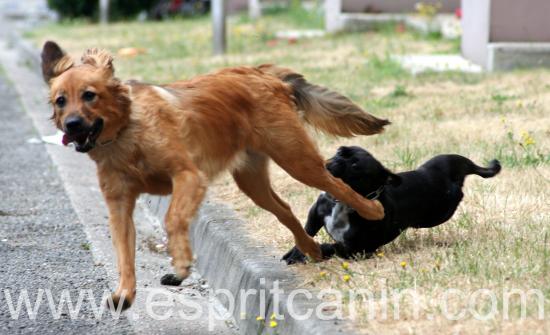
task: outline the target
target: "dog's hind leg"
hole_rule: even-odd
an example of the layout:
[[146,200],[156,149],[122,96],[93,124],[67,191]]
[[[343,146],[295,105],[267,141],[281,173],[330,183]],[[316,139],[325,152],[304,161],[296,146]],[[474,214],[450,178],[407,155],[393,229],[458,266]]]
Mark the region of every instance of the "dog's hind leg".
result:
[[[324,225],[323,216],[319,214],[319,199],[314,206],[310,209],[306,223],[304,228],[306,232],[309,236],[314,237]],[[305,263],[306,257],[295,247],[294,247],[284,255],[283,254],[282,260],[289,264],[301,263]],[[323,255],[323,258],[327,258],[324,256],[326,255],[321,244],[321,251]]]
[[295,179],[309,186],[322,190],[326,192],[355,209],[362,217],[372,220],[381,220],[384,216],[383,206],[378,202],[366,199],[358,194],[354,191],[340,179],[334,177],[326,170],[324,161],[316,149],[315,146],[297,119],[296,125],[292,126],[291,121],[286,119],[286,127],[279,127],[265,138],[261,150],[269,156],[281,167]]
[[276,193],[272,190],[269,178],[268,169],[268,157],[262,154],[256,153],[249,153],[247,159],[246,166],[233,172],[233,178],[240,189],[257,205],[275,215],[279,221],[285,225],[294,235],[296,245],[303,253],[308,255],[317,260],[321,260],[321,253],[318,245],[304,230],[299,221],[292,212],[289,205],[279,198]]

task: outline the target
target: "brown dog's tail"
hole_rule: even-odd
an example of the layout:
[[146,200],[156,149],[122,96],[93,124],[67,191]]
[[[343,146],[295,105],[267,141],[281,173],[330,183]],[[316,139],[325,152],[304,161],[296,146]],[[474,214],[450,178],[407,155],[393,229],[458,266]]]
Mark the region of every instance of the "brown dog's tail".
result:
[[296,73],[289,69],[277,67],[273,65],[260,65],[260,70],[274,75],[291,86],[297,107],[304,112],[304,120],[315,127],[330,134],[345,137],[351,137],[355,135],[370,135],[379,133],[383,131],[385,126],[390,124],[390,121],[378,118],[366,112],[346,97],[336,92],[323,87],[309,83],[301,74]]

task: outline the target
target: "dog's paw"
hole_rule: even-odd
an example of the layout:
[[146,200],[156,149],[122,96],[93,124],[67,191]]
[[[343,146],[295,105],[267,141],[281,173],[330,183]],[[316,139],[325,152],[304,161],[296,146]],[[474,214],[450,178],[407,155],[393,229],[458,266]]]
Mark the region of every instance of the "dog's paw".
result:
[[174,276],[182,280],[186,279],[191,273],[191,262],[187,261],[183,260],[185,261],[173,261],[174,272]]
[[161,278],[160,283],[163,285],[175,286],[179,286],[182,282],[185,279],[175,274],[169,273],[170,274],[166,274]]
[[309,237],[308,238],[304,240],[300,240],[296,239],[296,248],[298,248],[301,253],[302,254],[306,255],[314,261],[321,261],[322,259],[322,255],[319,244],[315,242],[314,238]]
[[360,216],[368,220],[379,221],[379,220],[383,220],[385,216],[385,213],[383,205],[381,204],[379,200],[365,200],[368,201],[368,206],[366,210],[356,208],[356,210]]
[[133,300],[133,298],[131,298],[125,295],[120,295],[116,293],[113,293],[110,298],[105,301],[105,303],[110,310],[113,311],[123,311],[131,307]]
[[307,257],[295,247],[294,247],[282,257],[282,260],[286,262],[287,264],[288,265],[300,263],[306,263]]
[[286,253],[282,256],[281,260],[282,260],[286,261],[294,251],[295,249],[296,251],[296,247],[294,247],[291,249]]

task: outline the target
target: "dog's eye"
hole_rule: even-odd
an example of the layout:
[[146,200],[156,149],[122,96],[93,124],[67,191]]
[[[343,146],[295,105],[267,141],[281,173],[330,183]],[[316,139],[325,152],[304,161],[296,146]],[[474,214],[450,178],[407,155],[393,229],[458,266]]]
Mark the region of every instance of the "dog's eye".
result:
[[355,170],[359,170],[360,168],[359,164],[357,163],[353,163],[351,166],[352,169]]
[[97,94],[91,91],[85,91],[82,96],[83,100],[90,102],[94,100]]
[[63,108],[66,104],[66,98],[62,96],[58,96],[60,97],[56,98],[55,103],[59,108]]

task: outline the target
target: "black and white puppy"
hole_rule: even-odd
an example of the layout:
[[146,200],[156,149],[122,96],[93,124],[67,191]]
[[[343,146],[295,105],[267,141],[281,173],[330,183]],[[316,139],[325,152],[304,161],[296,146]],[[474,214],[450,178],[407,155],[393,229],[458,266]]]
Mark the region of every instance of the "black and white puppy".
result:
[[[343,180],[357,192],[370,199],[378,199],[385,208],[385,219],[378,221],[369,221],[363,218],[347,205],[338,201],[328,194],[322,193],[310,210],[305,229],[310,236],[315,236],[323,226],[336,243],[320,245],[325,259],[335,255],[346,258],[356,255],[373,253],[377,248],[394,240],[403,231],[408,228],[430,228],[442,224],[451,218],[463,197],[462,187],[466,176],[473,173],[487,179],[494,176],[502,169],[498,160],[492,160],[487,168],[479,167],[467,158],[459,155],[439,155],[431,159],[415,170],[395,174],[386,168],[368,152],[361,147],[340,147],[336,155],[325,165],[332,175]],[[289,264],[306,261],[306,257],[295,247],[282,257]]]

